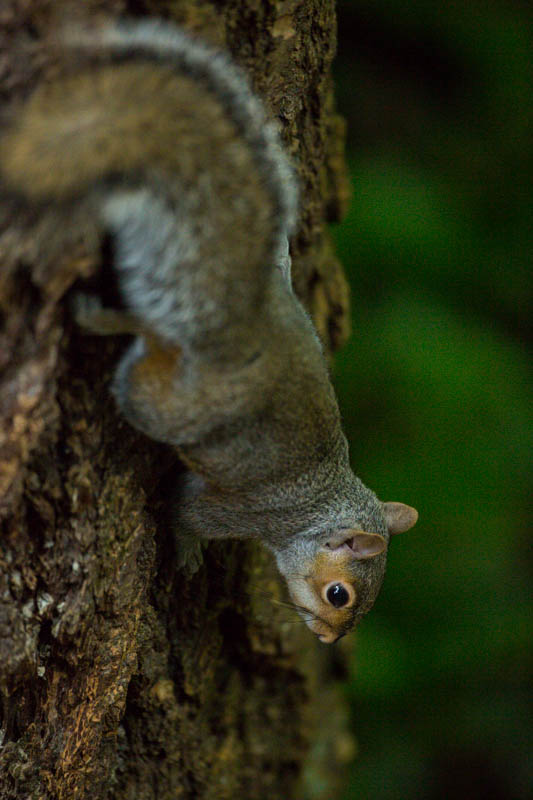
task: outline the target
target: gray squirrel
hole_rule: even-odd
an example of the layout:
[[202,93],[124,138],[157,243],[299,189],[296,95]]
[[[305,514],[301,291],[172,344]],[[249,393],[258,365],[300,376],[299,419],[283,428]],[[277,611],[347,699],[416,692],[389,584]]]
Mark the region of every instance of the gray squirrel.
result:
[[331,644],[351,629],[374,603],[383,579],[390,536],[412,527],[418,512],[402,503],[382,502],[353,473],[325,358],[314,325],[291,289],[287,242],[297,223],[297,183],[276,131],[244,75],[225,55],[211,51],[168,23],[126,21],[68,34],[62,45],[68,56],[58,70],[12,111],[0,143],[0,199],[26,204],[52,231],[77,226],[81,236],[111,237],[118,283],[125,310],[102,308],[95,300],[78,305],[78,322],[98,334],[132,333],[136,337],[118,364],[111,388],[120,410],[133,426],[155,440],[174,446],[190,471],[180,485],[174,523],[182,537],[258,539],[272,551],[296,608],[320,641]]

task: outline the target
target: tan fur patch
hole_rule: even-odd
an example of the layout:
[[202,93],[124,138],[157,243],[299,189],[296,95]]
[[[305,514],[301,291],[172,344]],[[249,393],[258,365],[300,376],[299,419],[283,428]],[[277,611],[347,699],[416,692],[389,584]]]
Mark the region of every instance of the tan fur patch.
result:
[[[167,168],[178,163],[181,179],[193,179],[198,170],[189,155],[195,151],[187,144],[193,137],[198,151],[208,152],[214,141],[231,143],[235,137],[234,125],[224,113],[221,105],[192,79],[175,73],[169,68],[147,63],[135,63],[100,67],[60,78],[54,82],[38,86],[0,142],[2,172],[13,187],[33,198],[68,196],[112,171],[116,173],[129,173],[160,164]],[[188,160],[180,155],[185,152],[189,154]],[[179,111],[188,108],[187,115]]]
[[[333,631],[338,636],[344,634],[352,627],[354,616],[354,611],[357,605],[357,598],[351,566],[354,558],[348,553],[333,551],[320,551],[313,561],[307,565],[305,580],[306,586],[302,586],[295,582],[289,581],[291,594],[296,603],[308,609],[317,619],[309,625],[316,634],[327,634]],[[329,583],[338,581],[351,585],[355,594],[354,601],[347,607],[337,609],[322,598],[322,590]]]
[[175,382],[179,374],[179,368],[181,357],[181,349],[177,346],[164,346],[156,336],[145,336],[146,350],[146,355],[137,361],[131,369],[130,380],[133,385],[139,387],[149,387],[150,397],[157,400],[157,404],[162,411],[167,412],[173,410],[176,390]]

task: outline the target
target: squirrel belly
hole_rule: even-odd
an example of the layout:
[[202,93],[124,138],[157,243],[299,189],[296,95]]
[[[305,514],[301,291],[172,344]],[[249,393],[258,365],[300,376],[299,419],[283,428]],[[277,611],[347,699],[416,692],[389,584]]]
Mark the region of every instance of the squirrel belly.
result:
[[193,537],[256,537],[272,550],[300,613],[323,642],[332,642],[349,629],[372,606],[383,578],[389,537],[414,525],[416,511],[401,503],[383,503],[352,473],[338,407],[318,337],[309,317],[292,291],[286,242],[296,227],[297,182],[276,132],[244,74],[224,54],[214,53],[175,28],[162,22],[127,22],[69,35],[62,44],[69,55],[53,78],[38,85],[29,99],[14,110],[0,141],[0,201],[26,204],[56,232],[69,226],[112,241],[113,264],[126,311],[86,303],[78,308],[78,321],[95,333],[136,335],[116,369],[112,389],[120,409],[133,426],[156,440],[174,445],[196,476],[185,479],[175,513],[178,531]]

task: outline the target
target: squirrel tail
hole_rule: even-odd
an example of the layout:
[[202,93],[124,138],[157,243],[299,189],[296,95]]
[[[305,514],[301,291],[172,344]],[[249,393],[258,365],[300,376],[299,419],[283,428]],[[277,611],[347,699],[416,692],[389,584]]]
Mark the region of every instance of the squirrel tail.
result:
[[77,56],[67,60],[58,77],[43,82],[20,108],[16,109],[0,142],[1,188],[67,221],[73,204],[88,205],[88,213],[112,234],[120,284],[127,306],[162,336],[186,345],[201,336],[216,336],[234,320],[251,316],[269,273],[295,225],[298,204],[296,182],[274,125],[268,122],[262,105],[252,92],[245,74],[222,53],[216,53],[166,23],[128,21],[89,31],[69,31],[60,45]]

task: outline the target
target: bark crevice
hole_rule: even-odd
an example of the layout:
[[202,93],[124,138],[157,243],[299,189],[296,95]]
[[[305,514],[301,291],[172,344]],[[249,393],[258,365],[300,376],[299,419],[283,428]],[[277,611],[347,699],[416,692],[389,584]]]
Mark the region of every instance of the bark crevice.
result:
[[[215,543],[204,549],[202,566],[191,578],[175,567],[173,536],[166,513],[165,474],[175,466],[175,455],[132,430],[116,411],[107,387],[122,344],[83,335],[72,323],[68,308],[69,292],[76,283],[98,273],[100,254],[94,242],[71,241],[68,231],[51,231],[48,259],[35,250],[35,220],[14,209],[0,209],[0,521],[0,799],[154,798],[329,797],[335,791],[341,771],[336,742],[345,736],[343,702],[327,685],[331,657],[289,613],[266,599],[280,597],[280,585],[269,554],[250,543]],[[334,113],[329,69],[335,46],[334,10],[322,0],[257,5],[246,0],[221,4],[194,1],[129,3],[92,1],[84,4],[83,14],[149,13],[168,16],[212,42],[232,50],[283,127],[284,139],[299,168],[302,190],[302,223],[294,244],[293,272],[296,289],[314,316],[327,347],[337,346],[347,332],[347,289],[324,225],[340,215],[347,197],[342,150],[343,130]],[[9,0],[0,20],[2,105],[5,110],[54,66],[43,41],[60,20],[80,15],[79,5],[58,0]],[[309,761],[328,786],[323,795],[313,790],[303,771]]]

